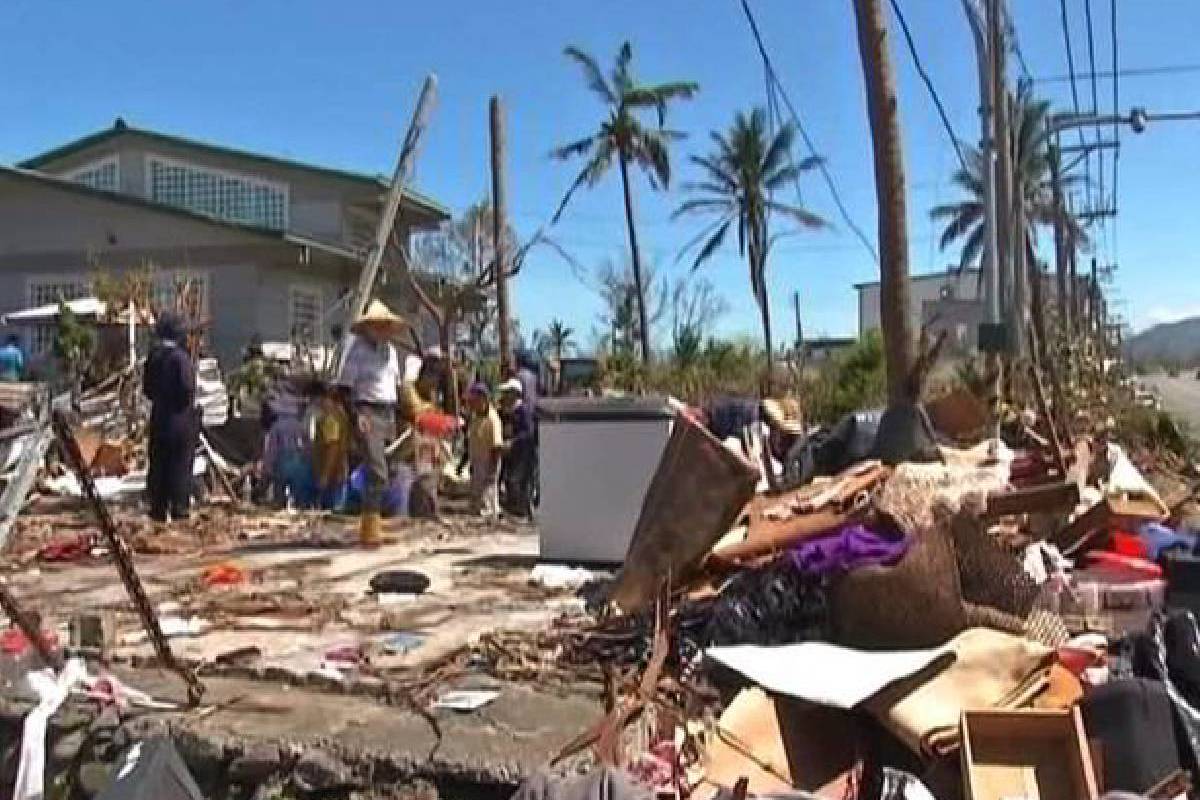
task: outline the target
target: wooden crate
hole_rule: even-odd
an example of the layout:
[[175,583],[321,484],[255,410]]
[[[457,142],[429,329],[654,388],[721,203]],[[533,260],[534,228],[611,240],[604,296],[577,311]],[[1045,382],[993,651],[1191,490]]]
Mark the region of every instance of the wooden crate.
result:
[[961,757],[965,795],[969,800],[1096,800],[1098,793],[1089,747],[1078,708],[1067,710],[973,710],[964,712],[961,719],[962,739]]

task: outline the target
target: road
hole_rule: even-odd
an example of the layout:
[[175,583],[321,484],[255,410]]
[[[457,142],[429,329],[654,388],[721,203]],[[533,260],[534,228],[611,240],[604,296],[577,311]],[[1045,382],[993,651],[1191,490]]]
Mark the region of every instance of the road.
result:
[[1200,432],[1200,380],[1196,380],[1195,375],[1189,372],[1177,378],[1170,378],[1163,374],[1141,377],[1140,379],[1146,386],[1155,390],[1161,399],[1164,409],[1187,424],[1193,432]]

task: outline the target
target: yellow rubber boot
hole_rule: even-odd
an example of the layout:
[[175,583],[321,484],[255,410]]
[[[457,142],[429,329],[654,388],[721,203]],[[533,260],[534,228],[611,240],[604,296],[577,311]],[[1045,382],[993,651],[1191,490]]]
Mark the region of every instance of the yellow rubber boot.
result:
[[362,514],[360,520],[360,544],[365,547],[373,548],[378,547],[382,544],[382,518],[380,512],[368,512]]

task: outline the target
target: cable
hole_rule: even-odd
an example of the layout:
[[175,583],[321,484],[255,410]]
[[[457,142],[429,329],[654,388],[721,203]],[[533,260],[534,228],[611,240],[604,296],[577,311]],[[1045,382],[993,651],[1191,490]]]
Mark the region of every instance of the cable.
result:
[[[1088,47],[1089,69],[1091,76],[1092,114],[1099,114],[1095,53],[1093,17],[1092,19],[1091,0],[1084,0],[1085,16],[1087,27],[1087,41]],[[1105,165],[1104,150],[1101,146],[1098,153],[1099,175],[1099,195],[1101,204],[1104,203],[1105,193],[1104,189],[1105,173]],[[1095,128],[1096,140],[1099,145],[1102,136],[1101,129],[1098,124]]]
[[[765,68],[778,88],[782,99],[789,113],[811,154],[815,156],[817,152],[812,140],[802,123],[771,62],[760,33],[758,26],[746,0],[741,0],[741,5],[754,38]],[[820,161],[817,166],[823,176],[843,220],[870,253],[877,264],[879,263],[879,254],[861,229],[850,216],[833,179],[824,161]]]
[[1032,76],[1026,62],[1017,37],[1015,24],[1010,10],[1006,4],[1004,7],[1006,28],[1006,32],[1011,49],[1017,59],[1018,63],[1025,78],[1032,81]]
[[[1119,94],[1119,85],[1121,73],[1118,64],[1118,47],[1117,0],[1111,0],[1111,31],[1113,115],[1120,115]],[[1115,213],[1118,203],[1118,180],[1119,172],[1118,168],[1120,149],[1120,124],[1114,120],[1113,127],[1113,136],[1117,146],[1113,152],[1112,206]],[[1116,232],[1115,234],[1116,221],[1114,215],[1114,229],[1113,236],[1115,249]]]
[[[1098,78],[1142,77],[1200,73],[1200,64],[1179,64],[1118,70],[1115,66],[1112,70],[1099,71],[1091,74],[1080,74],[1076,77],[1087,78],[1094,76]],[[1068,75],[1055,75],[1032,79],[1036,83],[1064,83],[1073,79]]]
[[890,0],[891,6],[901,27],[916,69],[925,84],[938,113],[944,128],[952,143],[962,169],[965,174],[971,174],[957,137],[949,120],[947,113],[930,77],[925,69],[917,52],[911,32],[897,0]]
[[[1079,102],[1071,43],[1070,31],[1067,11],[1066,0],[1060,0],[1061,21],[1066,53],[1074,113],[1078,116],[1080,112]],[[1085,175],[1087,184],[1090,185],[1090,154],[1085,149]],[[1082,129],[1076,129],[1080,145],[1084,144]]]

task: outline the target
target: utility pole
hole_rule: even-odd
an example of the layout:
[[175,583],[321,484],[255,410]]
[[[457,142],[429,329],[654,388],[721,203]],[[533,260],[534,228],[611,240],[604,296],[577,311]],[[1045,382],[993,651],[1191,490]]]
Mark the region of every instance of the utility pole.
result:
[[1013,265],[1012,250],[1014,243],[1012,181],[1012,153],[1009,131],[1008,92],[1006,80],[1003,0],[988,0],[988,13],[989,51],[992,70],[993,123],[994,127],[993,141],[997,152],[995,181],[998,293],[1002,309],[1008,311],[1004,315],[1008,323],[1007,340],[1009,351],[1015,353],[1020,351],[1021,331],[1014,329],[1015,316],[1012,312]]
[[431,73],[425,80],[403,142],[383,209],[377,224],[374,240],[360,274],[359,282],[349,309],[349,319],[352,321],[363,313],[369,301],[387,245],[390,240],[405,188],[412,175],[418,147],[436,96],[437,79]]
[[992,65],[990,55],[988,21],[991,15],[986,8],[981,9],[975,0],[962,0],[972,32],[979,75],[980,152],[983,166],[985,239],[982,256],[984,305],[987,323],[994,327],[1001,322],[997,262],[996,205],[995,187],[996,151],[994,138]]
[[1068,302],[1067,283],[1067,265],[1064,249],[1066,245],[1063,224],[1066,211],[1063,200],[1061,181],[1061,153],[1058,143],[1058,136],[1055,134],[1055,142],[1049,146],[1049,160],[1054,218],[1053,228],[1057,298],[1056,304],[1059,316],[1060,329],[1065,332],[1070,329],[1071,316]]
[[505,376],[512,374],[514,366],[510,338],[510,316],[507,287],[508,255],[505,251],[506,193],[506,182],[505,167],[506,147],[502,104],[498,96],[493,96],[490,101],[490,114],[494,259],[494,271],[497,297],[498,341],[501,373]]
[[798,353],[802,351],[804,343],[800,306],[800,295],[799,291],[793,291],[793,300],[795,323],[796,349]]

